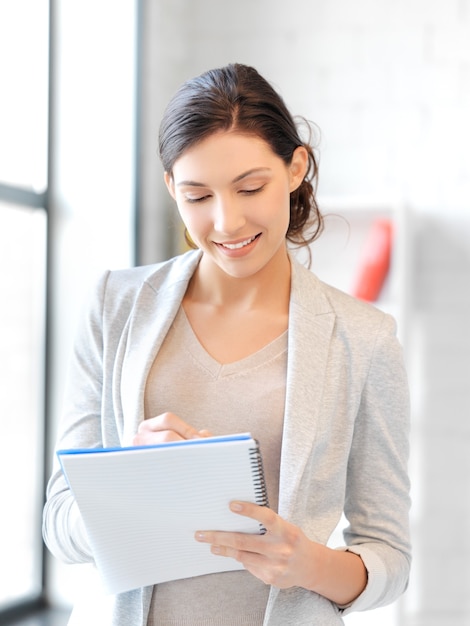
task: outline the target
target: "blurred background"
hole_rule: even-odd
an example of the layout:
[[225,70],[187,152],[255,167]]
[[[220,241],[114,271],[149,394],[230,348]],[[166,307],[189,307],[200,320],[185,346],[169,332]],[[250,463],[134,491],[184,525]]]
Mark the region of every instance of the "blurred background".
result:
[[[0,0],[0,260],[3,305],[0,310],[0,624],[23,617],[22,624],[63,624],[76,594],[86,591],[87,578],[80,566],[61,566],[43,550],[40,528],[45,481],[49,472],[67,362],[78,316],[94,280],[103,269],[160,261],[181,251],[181,227],[163,185],[157,150],[158,125],[165,104],[182,81],[213,67],[236,61],[253,65],[280,91],[291,111],[314,122],[320,161],[319,204],[327,216],[325,233],[312,250],[314,271],[323,279],[353,293],[379,219],[393,225],[391,265],[375,304],[395,314],[407,360],[412,397],[413,569],[408,591],[395,605],[346,618],[348,625],[415,626],[461,626],[470,624],[470,157],[470,0],[192,0]],[[50,607],[36,619],[25,615]]]

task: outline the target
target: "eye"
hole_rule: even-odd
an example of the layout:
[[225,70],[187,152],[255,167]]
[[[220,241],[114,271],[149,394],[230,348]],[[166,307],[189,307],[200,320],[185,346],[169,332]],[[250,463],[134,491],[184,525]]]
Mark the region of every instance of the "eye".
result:
[[242,194],[245,195],[253,195],[260,192],[264,189],[265,185],[264,184],[259,187],[252,189],[243,189],[238,192]]
[[186,202],[191,203],[198,203],[202,202],[210,197],[209,193],[205,195],[201,196],[185,196],[184,198]]

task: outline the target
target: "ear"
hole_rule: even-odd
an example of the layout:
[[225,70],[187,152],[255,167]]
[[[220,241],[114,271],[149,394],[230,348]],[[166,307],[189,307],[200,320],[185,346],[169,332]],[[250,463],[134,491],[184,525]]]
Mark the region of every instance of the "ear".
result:
[[290,192],[292,192],[298,188],[304,179],[307,173],[309,164],[308,153],[304,146],[300,146],[295,149],[289,168],[290,174]]
[[176,197],[175,193],[174,182],[173,178],[169,173],[165,171],[164,174],[164,181],[167,188],[172,198],[176,201]]

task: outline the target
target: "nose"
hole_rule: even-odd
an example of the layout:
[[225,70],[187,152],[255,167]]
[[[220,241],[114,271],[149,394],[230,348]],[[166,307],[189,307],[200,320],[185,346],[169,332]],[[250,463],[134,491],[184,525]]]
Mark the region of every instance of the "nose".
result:
[[215,230],[226,235],[230,235],[236,233],[242,229],[246,223],[246,219],[243,211],[236,199],[232,197],[219,197],[214,206],[214,214],[213,221]]

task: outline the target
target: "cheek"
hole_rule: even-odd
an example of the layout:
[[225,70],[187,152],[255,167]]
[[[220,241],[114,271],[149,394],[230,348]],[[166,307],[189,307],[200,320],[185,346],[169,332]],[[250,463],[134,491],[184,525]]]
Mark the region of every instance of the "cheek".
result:
[[289,228],[290,220],[290,196],[286,199],[284,196],[282,203],[282,207],[280,210],[280,214],[278,218],[279,220],[279,226],[282,231],[284,236],[286,235]]
[[283,223],[288,224],[290,220],[290,194],[287,187],[282,187],[282,189],[279,189],[275,197],[271,199],[270,205],[272,213],[273,219],[276,218]]
[[183,207],[178,206],[179,214],[186,228],[191,235],[192,239],[197,239],[203,230],[207,229],[206,221],[202,211],[191,210],[192,208],[189,210],[183,206]]

